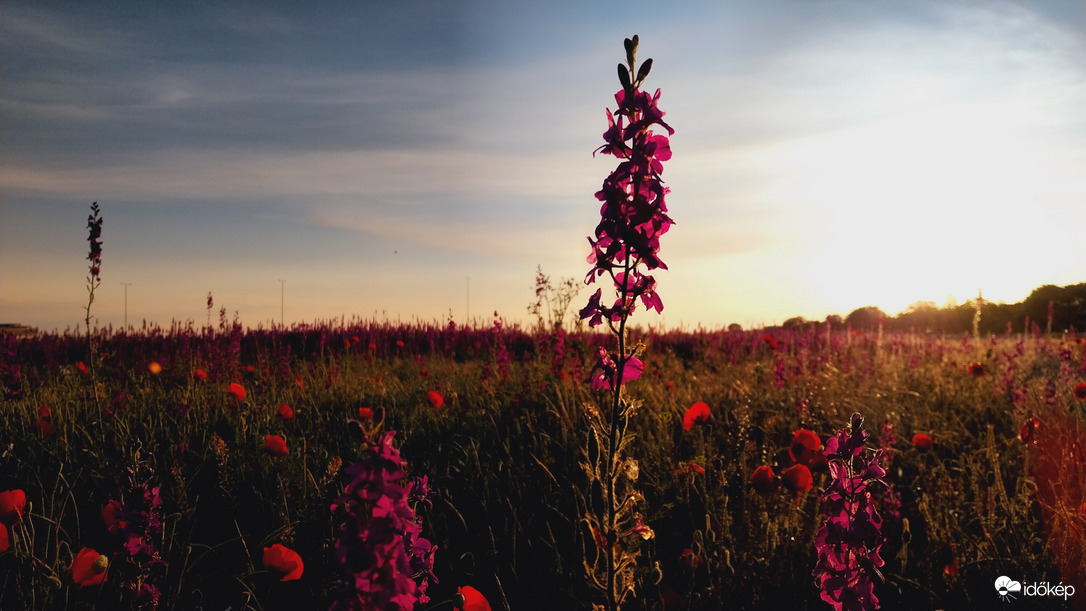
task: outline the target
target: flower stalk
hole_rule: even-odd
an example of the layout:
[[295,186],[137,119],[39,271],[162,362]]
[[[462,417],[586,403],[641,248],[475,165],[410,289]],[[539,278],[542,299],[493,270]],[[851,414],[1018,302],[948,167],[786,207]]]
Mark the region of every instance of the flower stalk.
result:
[[626,63],[617,65],[621,89],[614,95],[619,108],[614,113],[607,109],[608,130],[603,134],[605,144],[595,151],[620,158],[619,166],[606,178],[596,197],[602,203],[601,220],[589,242],[592,250],[587,260],[594,265],[584,280],[589,285],[606,276],[611,280],[616,298],[611,306],[603,305],[603,288],[597,289],[579,315],[594,327],[606,323],[617,339],[617,352],[612,355],[603,348],[589,378],[594,391],[611,393],[608,397],[584,406],[590,427],[585,468],[592,488],[590,511],[584,520],[597,546],[596,554],[586,554],[585,567],[591,583],[604,593],[607,611],[616,611],[629,596],[636,594],[638,543],[655,536],[636,509],[643,497],[632,488],[638,473],[637,461],[623,455],[629,421],[641,403],[627,396],[625,385],[639,377],[645,368],[639,357],[645,347],[639,344],[630,349],[626,324],[639,299],[646,309],[663,310],[654,278],[645,272],[668,268],[659,258],[659,239],[672,225],[664,200],[668,191],[660,177],[662,162],[672,158],[668,137],[651,129],[658,125],[673,135],[657,105],[659,90],[652,96],[639,89],[651,71],[652,59],[636,65],[637,36],[625,40]]
[[96,201],[91,204],[91,213],[87,220],[89,251],[87,259],[90,263],[87,281],[88,303],[85,307],[86,316],[85,321],[89,350],[89,361],[92,366],[95,354],[91,324],[91,307],[94,301],[95,291],[101,284],[100,274],[102,251],[102,243],[101,239],[103,218],[100,214],[100,210]]

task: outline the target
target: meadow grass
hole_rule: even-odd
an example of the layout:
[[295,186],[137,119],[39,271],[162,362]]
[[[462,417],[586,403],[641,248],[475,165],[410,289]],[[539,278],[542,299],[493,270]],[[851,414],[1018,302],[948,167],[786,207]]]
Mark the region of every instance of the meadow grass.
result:
[[[418,505],[424,536],[437,545],[430,607],[450,609],[457,587],[471,585],[497,609],[585,608],[594,595],[583,580],[585,558],[596,553],[596,543],[581,521],[592,501],[585,474],[585,403],[604,400],[585,383],[604,335],[585,333],[558,334],[498,325],[491,329],[358,322],[283,330],[180,327],[98,335],[98,358],[88,360],[86,336],[55,335],[3,340],[0,353],[5,389],[0,426],[0,491],[24,490],[28,501],[22,521],[7,526],[11,544],[0,557],[0,608],[134,608],[133,580],[155,584],[162,608],[327,608],[339,568],[331,559],[339,522],[329,508],[344,487],[343,467],[367,457],[358,433],[394,430],[409,476],[428,475],[433,506]],[[883,522],[883,580],[874,586],[884,608],[983,608],[998,602],[993,583],[998,576],[1086,588],[1083,578],[1084,483],[1082,405],[1074,390],[1086,377],[1082,344],[1073,336],[946,337],[868,332],[812,325],[796,330],[667,332],[635,329],[630,338],[648,345],[644,375],[628,388],[643,403],[629,430],[646,520],[657,536],[640,547],[638,595],[624,609],[825,608],[811,574],[817,558],[813,540],[821,520],[818,495],[830,478],[816,467],[811,492],[757,491],[749,481],[757,466],[769,466],[778,475],[794,462],[788,451],[796,429],[810,429],[824,441],[858,412],[872,434],[870,445],[891,455],[885,478],[896,498],[875,494]],[[109,500],[131,500],[137,481],[159,489],[162,525],[153,543],[165,566],[127,565],[101,515]],[[81,587],[72,580],[71,563],[84,546],[113,558],[104,584]],[[262,564],[262,549],[278,543],[296,551],[306,564],[301,579],[284,582]],[[686,431],[682,415],[698,400],[711,407],[709,420]],[[283,436],[289,452],[280,458],[265,451],[266,435]],[[1033,416],[1041,423],[1026,444],[1019,438],[1020,427]],[[921,432],[934,441],[925,452],[911,442]],[[245,399],[231,397],[229,383],[243,385]],[[277,413],[283,403],[293,408],[289,421]],[[433,408],[429,392],[441,394],[444,404]]]

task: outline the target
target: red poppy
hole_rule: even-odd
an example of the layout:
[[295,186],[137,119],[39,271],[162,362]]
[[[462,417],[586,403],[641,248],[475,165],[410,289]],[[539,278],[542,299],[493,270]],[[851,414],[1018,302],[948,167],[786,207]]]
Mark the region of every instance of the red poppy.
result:
[[916,449],[922,452],[929,451],[933,446],[933,439],[925,433],[917,433],[913,438],[913,444]]
[[50,408],[46,405],[42,405],[38,410],[38,415],[40,419],[45,420],[49,420],[51,417],[51,412]]
[[821,442],[818,436],[812,431],[805,429],[800,429],[794,432],[794,437],[789,448],[789,455],[794,462],[804,465],[810,465],[815,458],[821,446]]
[[237,383],[230,383],[227,389],[228,393],[237,401],[241,401],[245,399],[246,395],[246,392],[242,385]]
[[0,526],[0,553],[6,552],[10,547],[10,540],[7,528],[6,526]]
[[288,449],[284,438],[277,435],[270,434],[266,436],[264,448],[271,455],[279,457],[286,456],[288,453]]
[[763,465],[756,468],[751,477],[751,483],[756,490],[760,493],[766,494],[774,491],[778,488],[779,484],[770,466]]
[[44,438],[52,434],[54,430],[50,422],[44,419],[37,420],[35,423],[39,436]]
[[695,568],[704,563],[704,557],[700,554],[695,554],[691,548],[684,548],[680,554],[680,560],[686,567]]
[[811,489],[813,485],[813,479],[810,471],[806,465],[802,464],[795,464],[782,472],[781,476],[784,486],[790,490],[797,493],[805,492]]
[[978,377],[985,376],[986,370],[983,364],[978,362],[969,365],[968,370],[973,376]]
[[120,502],[111,499],[103,508],[101,512],[101,517],[103,522],[106,526],[110,533],[116,533],[123,529],[126,525],[125,520],[118,520],[117,513],[122,508]]
[[20,489],[15,489],[0,493],[0,521],[4,524],[11,525],[20,522],[26,506],[26,496],[24,491]]
[[1024,422],[1019,432],[1018,437],[1023,444],[1036,443],[1036,432],[1041,422],[1035,417],[1031,417]]
[[151,374],[157,375],[161,373],[163,369],[162,365],[156,361],[153,361],[148,364],[148,369]]
[[668,391],[673,391],[675,388],[675,383],[672,381],[665,381],[665,386]]
[[199,381],[204,381],[207,377],[207,373],[203,370],[199,368],[195,368],[193,372],[193,378]]
[[262,560],[264,567],[281,575],[280,581],[298,580],[302,575],[304,568],[302,560],[296,552],[280,544],[275,544],[270,547],[264,547]]
[[1080,401],[1086,401],[1086,382],[1079,382],[1075,387],[1073,393],[1076,399]]
[[78,361],[76,364],[76,368],[82,373],[84,374],[88,373],[88,370],[86,366],[82,361]]
[[277,410],[278,416],[284,420],[288,420],[292,419],[294,414],[292,409],[289,405],[285,404],[281,404]]
[[429,391],[427,394],[427,398],[433,408],[441,408],[444,404],[444,400],[441,394],[436,391]]
[[700,401],[693,404],[685,413],[683,419],[683,426],[684,430],[689,431],[697,424],[703,424],[708,421],[711,414],[709,406],[705,403]]
[[678,473],[689,474],[700,474],[704,475],[706,473],[705,469],[692,460],[685,463],[685,464],[675,468],[673,473],[680,474]]
[[458,588],[458,593],[464,600],[463,604],[456,607],[462,611],[491,611],[491,608],[486,598],[477,590],[469,585]]
[[372,342],[370,344],[369,342],[368,349],[371,351],[375,351],[377,347],[376,344],[377,343]]
[[944,573],[949,577],[953,578],[957,578],[959,573],[957,564],[955,559],[952,558],[946,565],[944,568]]
[[359,418],[365,420],[370,420],[374,418],[374,413],[373,409],[365,407],[360,407],[358,411]]
[[107,575],[106,570],[109,564],[107,558],[91,548],[83,547],[78,553],[71,566],[71,574],[73,582],[77,585],[82,586],[98,585],[106,581]]
[[396,342],[396,346],[400,348],[403,348],[405,344],[404,343],[402,340],[397,340]]
[[774,350],[777,350],[779,347],[779,345],[773,336],[769,334],[765,334],[763,337],[764,342]]

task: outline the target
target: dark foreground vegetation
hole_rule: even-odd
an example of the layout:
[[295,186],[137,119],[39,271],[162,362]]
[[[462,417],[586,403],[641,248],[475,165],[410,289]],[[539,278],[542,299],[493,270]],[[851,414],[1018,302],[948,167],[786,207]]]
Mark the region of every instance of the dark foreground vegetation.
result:
[[[435,577],[422,608],[450,609],[458,587],[476,588],[495,609],[585,608],[595,594],[586,586],[585,565],[603,544],[582,521],[593,501],[582,465],[587,459],[584,403],[596,398],[586,381],[605,335],[526,331],[495,324],[492,329],[371,323],[248,332],[223,320],[217,329],[188,327],[96,336],[89,356],[87,336],[6,337],[0,345],[0,382],[4,391],[0,424],[0,513],[6,537],[0,540],[0,608],[151,608],[257,609],[328,608],[342,593],[345,565],[336,559],[350,514],[329,509],[361,475],[347,466],[374,460],[373,442],[388,430],[406,465],[406,480],[425,475],[433,496],[410,504],[422,519],[420,536],[436,547],[427,567]],[[986,608],[1000,603],[993,581],[1004,574],[1023,583],[1068,584],[1079,590],[1065,604],[1085,601],[1086,447],[1082,414],[1086,390],[1086,354],[1076,334],[939,335],[807,326],[755,332],[632,333],[646,345],[644,374],[628,388],[643,403],[630,422],[629,469],[644,500],[639,510],[655,537],[640,546],[638,596],[627,609],[827,608],[811,575],[818,557],[814,540],[824,516],[818,493],[831,483],[820,454],[825,442],[859,412],[890,487],[873,487],[871,500],[881,517],[883,579],[873,587],[884,608]],[[1015,607],[1060,608],[1063,598],[1019,597]],[[296,565],[274,554],[296,553],[305,570],[289,578]]]

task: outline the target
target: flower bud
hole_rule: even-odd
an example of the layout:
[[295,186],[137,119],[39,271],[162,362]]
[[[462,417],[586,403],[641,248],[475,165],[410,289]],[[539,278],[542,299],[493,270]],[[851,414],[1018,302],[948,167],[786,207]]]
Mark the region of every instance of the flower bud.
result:
[[651,70],[653,60],[650,58],[644,62],[638,70],[636,79],[635,81],[637,85],[640,85],[649,74]]
[[618,75],[620,82],[622,86],[625,91],[630,91],[632,88],[629,72],[626,66],[622,64],[618,64]]

